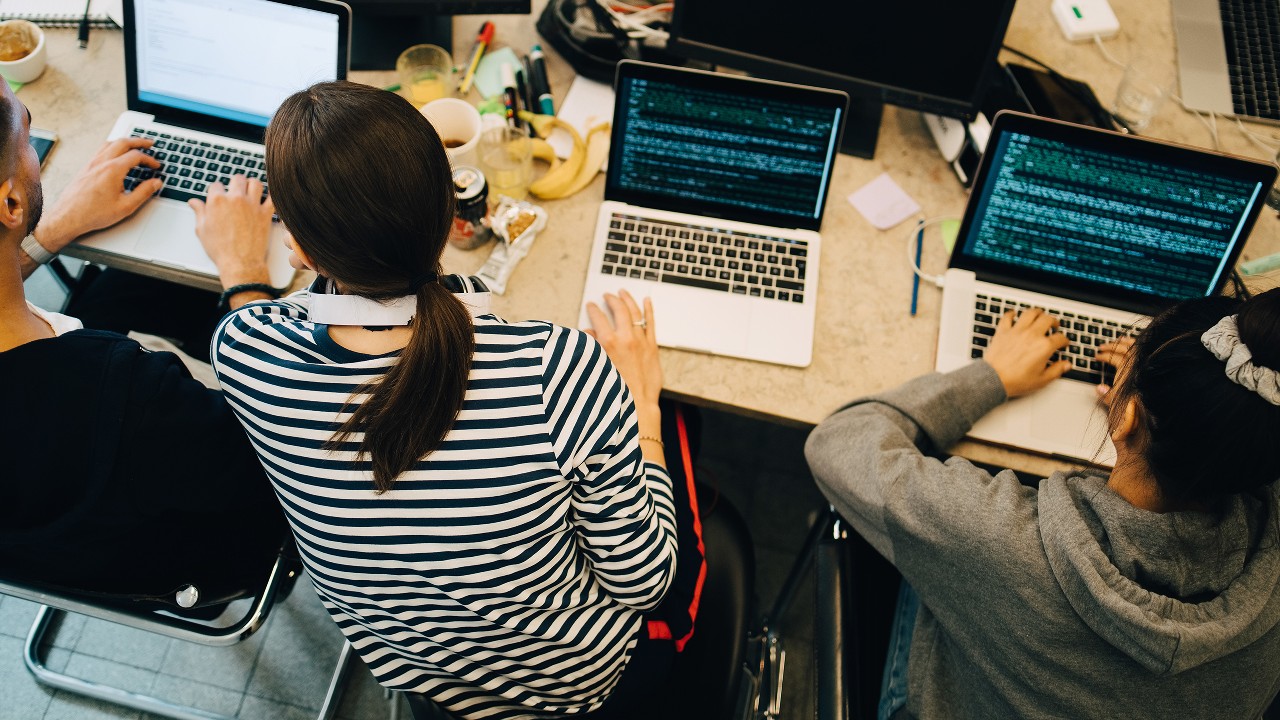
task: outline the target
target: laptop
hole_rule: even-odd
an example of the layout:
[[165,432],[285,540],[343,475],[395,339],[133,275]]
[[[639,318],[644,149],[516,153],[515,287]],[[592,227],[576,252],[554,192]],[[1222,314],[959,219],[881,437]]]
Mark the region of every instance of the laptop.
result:
[[811,363],[820,252],[820,226],[849,97],[841,92],[625,60],[617,65],[615,108],[604,201],[599,212],[580,317],[581,327],[590,327],[585,304],[624,289],[638,298],[651,297],[655,308],[657,340],[661,346],[795,366]]
[[1173,23],[1176,36],[1181,99],[1187,109],[1210,112],[1270,123],[1280,123],[1280,0],[1172,0]]
[[[200,245],[188,199],[205,197],[208,185],[242,174],[266,181],[262,140],[267,123],[285,97],[318,82],[346,78],[351,10],[345,4],[323,0],[220,0],[216,4],[192,0],[123,0],[127,107],[109,133],[109,139],[141,135],[157,141],[150,154],[163,162],[164,186],[158,196],[125,221],[85,238],[81,243],[103,252],[216,279],[219,273]],[[268,258],[271,285],[286,288],[294,274],[282,243],[285,228],[274,222]],[[153,175],[139,166],[124,181],[129,189]]]
[[1270,164],[1022,114],[1006,112],[997,115],[945,275],[936,368],[948,372],[981,357],[1004,310],[1041,307],[1056,315],[1072,346],[1061,356],[1074,364],[1067,376],[1034,393],[1003,404],[978,422],[969,434],[973,438],[1072,460],[1112,466],[1115,456],[1095,387],[1114,375],[1095,358],[1096,345],[1140,331],[1156,312],[1183,299],[1220,293],[1228,279],[1278,171]]

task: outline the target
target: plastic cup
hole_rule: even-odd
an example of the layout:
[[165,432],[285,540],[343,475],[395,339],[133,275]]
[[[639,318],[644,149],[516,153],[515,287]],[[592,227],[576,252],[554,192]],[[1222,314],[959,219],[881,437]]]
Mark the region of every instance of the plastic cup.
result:
[[528,134],[523,128],[508,126],[488,129],[481,134],[478,150],[480,168],[485,174],[489,187],[489,203],[495,206],[503,195],[520,201],[527,197],[532,178],[532,143]]
[[421,112],[431,123],[443,142],[452,167],[473,164],[475,151],[480,139],[482,128],[482,120],[478,111],[469,103],[460,99],[447,97],[432,101],[421,107]]
[[439,46],[423,44],[413,46],[402,52],[397,61],[396,68],[400,81],[402,95],[414,105],[420,108],[433,101],[451,96],[455,90],[452,56]]
[[1131,131],[1137,133],[1144,131],[1151,123],[1153,119],[1170,95],[1172,87],[1172,78],[1169,72],[1155,67],[1131,62],[1126,68],[1118,87],[1112,112],[1129,127]]

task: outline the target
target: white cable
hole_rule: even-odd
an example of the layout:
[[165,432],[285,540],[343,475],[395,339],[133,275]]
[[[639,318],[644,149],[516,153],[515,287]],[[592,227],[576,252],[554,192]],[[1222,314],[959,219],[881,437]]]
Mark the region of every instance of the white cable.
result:
[[[1257,135],[1247,129],[1238,116],[1235,120],[1237,126],[1241,133],[1258,147],[1277,159],[1280,159],[1280,147],[1267,144],[1262,136]],[[1269,140],[1274,138],[1265,138]]]
[[943,288],[945,278],[941,275],[931,275],[924,273],[922,269],[916,262],[914,248],[911,241],[921,232],[927,228],[955,218],[949,217],[937,217],[929,219],[920,219],[906,236],[907,243],[906,247],[908,263],[917,276],[934,284],[937,288]]
[[634,39],[653,39],[665,42],[669,37],[669,32],[651,27],[646,23],[655,22],[664,22],[668,19],[661,17],[659,13],[670,12],[673,6],[670,2],[641,9],[631,14],[620,12],[612,8],[613,0],[596,0],[597,4],[601,6],[611,17],[617,25],[626,31],[628,36]]
[[1102,38],[1098,35],[1094,35],[1093,37],[1096,46],[1100,51],[1108,62],[1121,67],[1127,67],[1127,63],[1121,61],[1117,59],[1110,53],[1102,42]]

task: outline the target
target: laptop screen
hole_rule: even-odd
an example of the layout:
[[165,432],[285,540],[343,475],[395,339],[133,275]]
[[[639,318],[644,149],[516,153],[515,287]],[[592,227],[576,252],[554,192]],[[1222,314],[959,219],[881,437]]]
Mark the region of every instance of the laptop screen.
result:
[[628,63],[619,64],[611,151],[606,198],[644,206],[781,227],[815,229],[820,226],[847,98],[843,93],[701,72]]
[[992,133],[982,174],[975,187],[952,265],[998,275],[1001,283],[1143,312],[1184,299],[1218,293],[1243,245],[1269,184],[1267,165],[1123,135],[1012,115]]
[[152,113],[172,110],[264,128],[282,101],[289,95],[312,84],[344,77],[346,62],[346,7],[329,3],[274,2],[267,0],[133,0],[129,48],[131,110],[135,100]]

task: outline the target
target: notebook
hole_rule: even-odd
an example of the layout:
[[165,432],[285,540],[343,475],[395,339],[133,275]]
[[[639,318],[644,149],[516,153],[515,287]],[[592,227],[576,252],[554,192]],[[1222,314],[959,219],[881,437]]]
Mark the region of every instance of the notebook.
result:
[[[86,3],[82,0],[0,0],[0,20],[13,19],[24,19],[46,27],[77,27],[86,14]],[[91,0],[88,4],[88,17],[92,27],[116,27],[110,13],[118,12],[119,4],[118,0]]]
[[945,373],[982,356],[1002,312],[1040,306],[1056,314],[1073,347],[1064,356],[1074,364],[1070,375],[1033,394],[1007,402],[979,421],[969,434],[973,438],[1073,460],[1111,465],[1115,458],[1095,389],[1099,380],[1112,381],[1111,372],[1094,358],[1095,345],[1140,330],[1157,311],[1181,300],[1221,292],[1277,175],[1270,164],[1007,111],[998,115],[969,200],[945,278],[936,367]]
[[[108,137],[144,136],[156,141],[152,154],[164,162],[165,189],[126,221],[82,239],[82,244],[103,252],[216,279],[218,271],[199,244],[188,199],[204,197],[209,185],[242,174],[269,182],[262,161],[264,129],[284,98],[317,82],[346,78],[348,67],[350,9],[345,4],[323,0],[221,0],[215,4],[184,0],[124,0],[124,47],[128,110],[117,119]],[[271,284],[286,288],[293,275],[282,240],[286,232],[278,222],[273,224],[268,260]],[[129,188],[151,174],[138,168],[125,183]]]
[[1172,0],[1173,23],[1176,35],[1181,99],[1186,108],[1280,124],[1280,0]]
[[590,327],[585,304],[626,288],[634,297],[653,299],[657,342],[662,346],[803,367],[811,362],[820,252],[820,227],[848,97],[841,92],[624,60],[617,65],[615,107],[604,201],[599,211],[580,317],[581,327]]

